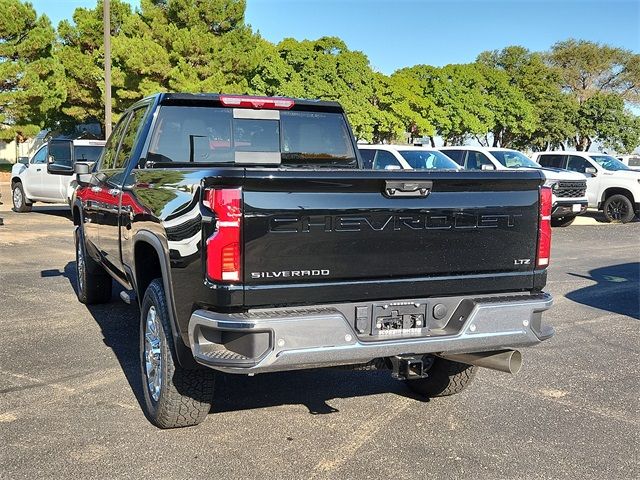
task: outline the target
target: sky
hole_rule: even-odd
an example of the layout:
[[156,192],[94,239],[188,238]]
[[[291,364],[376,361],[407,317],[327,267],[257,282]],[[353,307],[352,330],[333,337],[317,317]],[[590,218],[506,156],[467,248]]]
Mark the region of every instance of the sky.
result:
[[[417,64],[441,65],[472,62],[481,51],[499,49],[511,45],[521,45],[533,51],[545,51],[558,41],[573,38],[595,41],[640,52],[640,0],[502,0],[498,1],[470,0],[247,0],[246,21],[266,39],[275,43],[289,36],[298,39],[315,39],[322,36],[337,36],[344,40],[350,49],[362,51],[367,55],[374,69],[390,75],[396,69]],[[30,0],[38,12],[47,14],[55,25],[64,18],[70,18],[76,6],[93,7],[96,0]],[[128,0],[134,7],[139,4],[138,0]]]

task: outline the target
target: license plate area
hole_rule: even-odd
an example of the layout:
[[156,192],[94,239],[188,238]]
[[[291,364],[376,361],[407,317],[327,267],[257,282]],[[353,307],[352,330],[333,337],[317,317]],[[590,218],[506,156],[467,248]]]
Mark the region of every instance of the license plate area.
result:
[[580,212],[582,207],[581,206],[580,204],[573,204],[572,207],[572,212]]
[[426,334],[426,317],[427,303],[395,302],[394,303],[376,304],[373,307],[372,335],[383,337],[406,336],[416,336]]

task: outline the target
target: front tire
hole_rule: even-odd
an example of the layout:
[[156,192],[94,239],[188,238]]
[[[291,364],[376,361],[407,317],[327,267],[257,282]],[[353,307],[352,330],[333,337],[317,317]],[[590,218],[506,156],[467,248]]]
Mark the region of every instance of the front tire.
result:
[[419,395],[429,398],[447,396],[459,393],[469,386],[476,374],[478,367],[445,359],[438,357],[434,357],[432,366],[427,371],[429,377],[405,381],[411,390]]
[[14,211],[21,213],[31,212],[32,208],[32,203],[28,202],[28,200],[25,195],[23,187],[21,182],[14,182],[12,189],[12,199]]
[[82,226],[77,226],[75,231],[77,290],[77,295],[80,302],[87,305],[106,303],[111,300],[112,292],[112,279],[102,266],[95,261],[87,252]]
[[205,419],[210,410],[213,398],[214,386],[214,371],[206,369],[187,369],[180,366],[175,360],[175,348],[169,319],[166,299],[161,279],[154,279],[146,290],[142,304],[140,327],[140,363],[146,415],[159,428],[173,428],[197,425]]
[[571,225],[574,221],[576,217],[574,216],[569,216],[571,217],[553,218],[551,219],[551,223],[552,227],[566,227]]
[[620,194],[615,194],[606,199],[603,206],[603,212],[605,217],[608,222],[623,223],[627,223],[633,220],[635,214],[631,200],[625,196]]

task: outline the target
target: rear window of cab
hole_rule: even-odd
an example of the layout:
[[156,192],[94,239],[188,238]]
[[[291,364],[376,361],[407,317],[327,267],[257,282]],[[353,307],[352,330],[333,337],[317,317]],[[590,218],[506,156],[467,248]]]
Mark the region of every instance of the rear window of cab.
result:
[[203,163],[217,165],[253,165],[276,166],[283,165],[296,167],[317,166],[357,168],[357,162],[349,130],[342,113],[306,111],[253,110],[218,107],[162,106],[159,111],[147,154],[147,161],[163,164]]

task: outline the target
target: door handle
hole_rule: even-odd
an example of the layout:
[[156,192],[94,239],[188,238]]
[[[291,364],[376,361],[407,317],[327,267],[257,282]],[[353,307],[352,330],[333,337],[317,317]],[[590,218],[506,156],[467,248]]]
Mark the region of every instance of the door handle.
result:
[[385,183],[385,187],[384,194],[388,197],[396,198],[399,197],[403,198],[412,197],[424,197],[428,196],[432,189],[433,181],[391,181],[387,180]]
[[36,171],[39,172],[43,169],[40,168],[36,168]]

